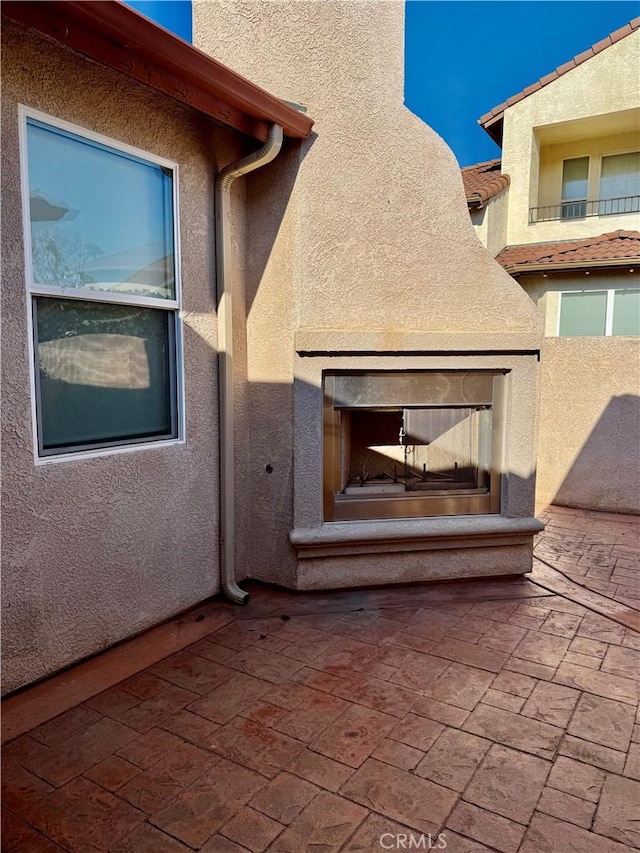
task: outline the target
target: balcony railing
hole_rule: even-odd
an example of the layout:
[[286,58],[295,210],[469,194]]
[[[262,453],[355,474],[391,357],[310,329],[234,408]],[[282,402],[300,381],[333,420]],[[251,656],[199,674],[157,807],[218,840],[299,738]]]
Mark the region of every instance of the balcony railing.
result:
[[640,211],[640,195],[590,201],[584,200],[569,201],[553,205],[534,207],[529,209],[529,223],[532,224],[545,221],[574,219],[589,217],[631,213]]

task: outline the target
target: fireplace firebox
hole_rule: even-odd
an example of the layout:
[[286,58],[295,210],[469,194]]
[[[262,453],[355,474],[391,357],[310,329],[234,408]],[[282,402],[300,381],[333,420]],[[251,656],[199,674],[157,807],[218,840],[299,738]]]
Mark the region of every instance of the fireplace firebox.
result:
[[503,442],[505,370],[417,370],[411,371],[324,372],[323,489],[324,521],[343,521],[500,513],[500,464]]

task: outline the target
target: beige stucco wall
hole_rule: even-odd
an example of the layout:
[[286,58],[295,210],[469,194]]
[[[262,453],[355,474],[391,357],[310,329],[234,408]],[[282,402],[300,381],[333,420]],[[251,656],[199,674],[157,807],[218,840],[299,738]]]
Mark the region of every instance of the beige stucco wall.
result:
[[[322,525],[317,475],[321,452],[321,410],[317,407],[321,370],[351,351],[354,366],[407,367],[419,355],[445,350],[475,351],[479,349],[534,350],[539,346],[540,322],[534,305],[482,246],[470,224],[458,165],[444,141],[403,106],[404,66],[404,5],[396,2],[195,2],[194,7],[194,44],[280,97],[305,105],[315,121],[314,135],[300,146],[291,142],[271,165],[247,178],[247,369],[250,418],[249,433],[236,436],[248,458],[248,486],[239,497],[238,539],[250,541],[249,568],[252,576],[299,587],[298,566],[287,536],[299,523],[301,505],[313,508],[303,513],[305,525]],[[533,471],[534,432],[528,429],[520,458],[526,481]],[[324,360],[298,355],[301,337],[329,355]],[[533,513],[533,483],[529,478],[517,513]],[[536,398],[536,368],[529,377],[529,394]],[[342,565],[342,580],[349,577],[347,563]],[[390,561],[388,580],[394,577],[394,563]]]
[[471,219],[477,236],[493,258],[505,247],[507,239],[507,230],[509,210],[509,189],[508,187],[488,201],[484,207],[470,211]]
[[[631,214],[528,224],[528,209],[538,204],[538,158],[543,156],[545,145],[552,142],[556,146],[585,135],[580,128],[580,122],[599,116],[603,117],[601,121],[591,123],[588,135],[594,138],[594,157],[610,151],[607,127],[615,128],[620,125],[616,114],[638,109],[640,102],[640,79],[637,70],[640,47],[640,31],[636,31],[506,110],[504,117],[502,168],[511,178],[507,243],[514,244],[580,238],[618,229],[638,228],[638,214]],[[560,193],[551,168],[548,179]],[[542,180],[546,164],[541,161],[540,170]],[[560,200],[551,195],[552,200],[539,203],[556,203]],[[624,122],[627,133],[635,127],[628,127],[630,119]],[[548,187],[543,190],[545,200],[551,191]],[[549,156],[556,159],[561,155],[552,152]]]
[[610,337],[548,338],[543,343],[541,366],[540,428],[537,483],[537,498],[540,505],[552,503],[612,512],[640,513],[640,346],[637,338]]
[[[234,135],[196,117],[172,102],[62,48],[3,21],[2,158],[3,225],[2,288],[3,445],[2,452],[3,523],[3,640],[4,690],[11,691],[162,620],[215,593],[219,587],[218,542],[218,460],[216,330],[213,266],[212,180],[218,166],[237,156],[239,151]],[[18,102],[179,163],[186,384],[186,444],[34,467],[30,400],[18,139]]]
[[347,329],[421,329],[424,333],[449,331],[506,334],[530,331],[536,320],[530,304],[475,238],[468,217],[459,169],[451,151],[435,133],[403,106],[404,66],[404,6],[395,2],[304,2],[296,4],[261,2],[195,2],[194,6],[194,44],[280,97],[307,105],[315,123],[315,136],[303,145],[289,204],[295,207],[294,263],[295,321],[298,327]]
[[520,283],[545,316],[545,338],[542,349],[541,403],[538,448],[537,501],[540,507],[551,503],[615,512],[640,512],[640,339],[631,337],[557,337],[559,295],[561,291],[638,287],[640,280],[637,272],[593,272],[588,276],[580,274],[544,277],[540,275],[521,277]]

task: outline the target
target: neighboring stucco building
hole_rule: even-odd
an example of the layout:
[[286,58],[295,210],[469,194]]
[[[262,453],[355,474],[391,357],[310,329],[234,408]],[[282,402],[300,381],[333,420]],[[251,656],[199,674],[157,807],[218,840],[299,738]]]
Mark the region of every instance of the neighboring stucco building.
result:
[[539,504],[555,503],[618,512],[640,512],[640,158],[640,78],[637,71],[640,52],[640,19],[635,20],[479,119],[481,125],[502,148],[502,158],[464,168],[462,174],[471,218],[480,240],[537,304],[544,318],[537,494]]
[[[457,164],[447,145],[403,106],[403,4],[307,3],[293,16],[286,4],[195,3],[193,48],[116,1],[100,2],[3,3],[3,426],[5,691],[16,689],[140,631],[248,577],[302,590],[525,572],[531,568],[534,515],[535,433],[541,322],[534,305],[477,241],[468,218]],[[265,142],[257,172],[238,181],[226,166]],[[313,120],[286,102],[303,103]]]

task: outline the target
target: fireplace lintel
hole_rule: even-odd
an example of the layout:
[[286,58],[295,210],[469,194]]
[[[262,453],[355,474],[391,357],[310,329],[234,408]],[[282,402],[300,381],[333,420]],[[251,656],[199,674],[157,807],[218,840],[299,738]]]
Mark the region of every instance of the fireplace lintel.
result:
[[378,330],[300,329],[295,333],[294,346],[299,357],[334,357],[378,355],[444,356],[459,355],[533,355],[538,356],[540,351],[540,335],[527,331],[506,331],[495,333],[454,331]]

